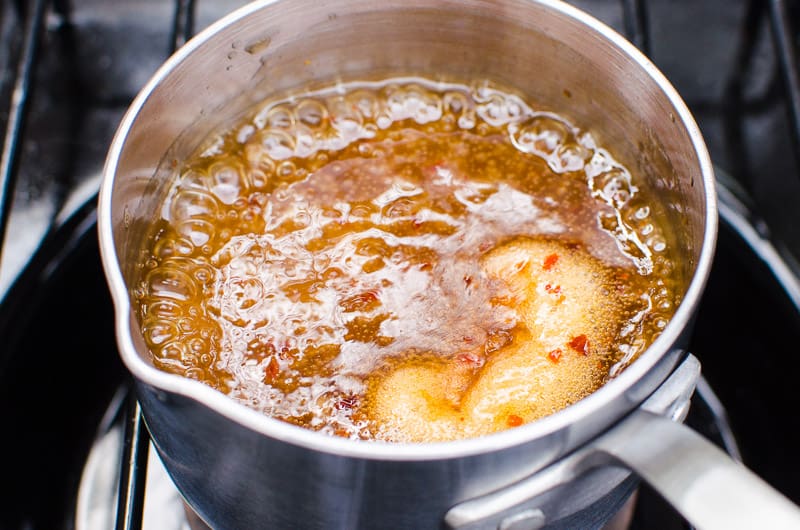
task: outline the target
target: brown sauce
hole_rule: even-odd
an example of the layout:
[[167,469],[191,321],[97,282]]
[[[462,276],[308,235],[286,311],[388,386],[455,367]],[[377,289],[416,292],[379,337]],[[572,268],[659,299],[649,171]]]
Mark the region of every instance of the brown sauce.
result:
[[144,335],[157,367],[203,382],[270,416],[312,429],[351,438],[402,441],[431,441],[481,435],[535,420],[587,396],[640,354],[665,326],[679,300],[665,230],[650,212],[654,199],[635,186],[635,179],[586,133],[551,113],[536,112],[518,97],[484,85],[476,87],[436,83],[420,79],[394,79],[382,83],[346,85],[288,101],[267,101],[244,122],[212,139],[197,155],[184,162],[150,239],[135,296]]

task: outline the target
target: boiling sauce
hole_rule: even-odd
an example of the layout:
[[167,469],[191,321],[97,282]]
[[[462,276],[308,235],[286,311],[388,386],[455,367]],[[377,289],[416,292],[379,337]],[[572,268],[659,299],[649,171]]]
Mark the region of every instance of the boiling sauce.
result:
[[[135,296],[143,333],[157,367],[203,382],[272,417],[323,432],[359,439],[430,441],[480,435],[528,422],[571,404],[596,389],[641,353],[665,326],[679,300],[665,230],[650,212],[654,200],[637,187],[634,178],[586,133],[556,114],[533,111],[521,98],[485,84],[466,86],[406,78],[340,86],[284,101],[268,101],[235,127],[213,138],[182,166],[148,243]],[[508,373],[533,381],[525,388]]]

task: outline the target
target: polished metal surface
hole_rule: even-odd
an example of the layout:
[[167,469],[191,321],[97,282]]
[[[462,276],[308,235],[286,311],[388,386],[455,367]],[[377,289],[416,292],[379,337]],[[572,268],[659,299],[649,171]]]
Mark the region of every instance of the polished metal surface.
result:
[[[625,491],[624,484],[630,477],[630,471],[614,465],[600,455],[599,442],[594,440],[530,477],[511,486],[491,493],[483,497],[470,500],[450,508],[444,518],[447,527],[453,530],[487,530],[500,527],[504,521],[514,520],[522,514],[536,513],[542,527],[569,515],[563,509],[583,509],[616,490],[617,494]],[[603,440],[629,421],[637,413],[651,414],[670,422],[682,422],[688,413],[690,399],[700,376],[700,362],[690,354],[661,386],[630,416],[624,419],[596,440]],[[642,441],[640,437],[632,443],[652,443],[649,439]],[[563,502],[566,497],[570,502]]]
[[[451,508],[444,519],[452,529],[473,530],[500,528],[540,528],[546,525],[550,528],[574,528],[576,513],[583,526],[609,520],[624,505],[636,485],[629,471],[609,466],[599,474],[585,474],[585,458],[595,449],[590,441],[589,447],[580,449],[514,486]],[[116,462],[124,446],[123,434],[124,426],[118,422],[96,440],[82,473],[75,520],[75,530],[104,530],[112,526],[115,518],[114,493],[125,480],[121,480]],[[145,500],[142,514],[143,528],[165,530],[194,530],[207,527],[191,512],[184,513],[183,502],[161,461],[154,451],[150,451],[147,461]],[[661,387],[642,404],[639,409],[677,421],[684,420],[700,369],[699,362],[690,354]],[[575,500],[565,504],[565,496]]]
[[[435,527],[448,507],[523,479],[598,435],[651,394],[682,359],[692,316],[707,276],[716,236],[716,207],[711,165],[698,130],[688,110],[663,76],[632,46],[608,28],[567,5],[552,1],[393,1],[377,4],[362,0],[319,3],[303,0],[254,3],[210,28],[172,57],[137,97],[119,128],[107,160],[98,213],[102,256],[117,311],[116,326],[122,359],[137,379],[142,408],[157,449],[183,495],[212,526],[245,528],[267,525],[310,528]],[[684,300],[669,326],[646,353],[613,381],[579,403],[533,424],[484,438],[439,444],[368,444],[327,437],[267,418],[196,382],[156,370],[150,363],[130,307],[129,288],[141,239],[173,177],[167,160],[184,157],[205,134],[263,97],[296,92],[326,82],[380,76],[389,74],[417,74],[442,79],[488,78],[517,88],[544,109],[562,109],[576,124],[601,124],[598,143],[615,146],[615,157],[631,168],[664,199],[660,214],[671,219],[676,229],[672,243],[687,249],[683,272],[687,282]]]
[[800,528],[800,509],[757,476],[696,433],[648,412],[637,411],[591,444],[599,451],[634,470],[653,487],[697,529],[718,529],[747,530],[755,528],[764,528],[788,530]]

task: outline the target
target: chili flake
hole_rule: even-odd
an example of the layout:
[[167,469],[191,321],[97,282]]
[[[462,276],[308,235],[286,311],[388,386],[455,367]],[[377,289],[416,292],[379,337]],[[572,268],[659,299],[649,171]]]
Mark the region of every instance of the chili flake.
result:
[[559,362],[560,359],[563,353],[561,349],[555,349],[551,351],[547,354],[547,355],[550,360],[555,363]]
[[507,425],[510,427],[517,427],[523,424],[524,422],[523,418],[515,414],[510,414],[507,419]]
[[569,342],[569,346],[574,350],[583,355],[587,355],[589,352],[589,342],[587,336],[583,334],[575,337]]
[[553,286],[549,283],[545,285],[545,291],[552,294],[559,294],[561,293],[561,289],[560,285]]
[[280,372],[279,365],[275,357],[273,356],[265,369],[264,382],[268,384],[273,382]]
[[338,400],[334,405],[337,410],[348,410],[353,408],[357,405],[358,401],[358,396],[347,396]]
[[558,260],[558,255],[554,253],[549,255],[544,259],[543,266],[543,270],[547,271],[551,270]]
[[462,363],[467,365],[478,366],[482,365],[482,359],[477,355],[473,353],[462,353],[457,356],[457,360]]

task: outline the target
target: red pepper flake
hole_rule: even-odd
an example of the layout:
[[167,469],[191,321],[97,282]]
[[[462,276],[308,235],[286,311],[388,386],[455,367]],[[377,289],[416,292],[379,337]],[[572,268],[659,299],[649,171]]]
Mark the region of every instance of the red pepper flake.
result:
[[549,283],[545,285],[545,291],[552,294],[560,294],[561,292],[561,288],[559,284],[554,287]]
[[554,253],[547,256],[544,260],[543,264],[543,268],[546,272],[547,271],[551,270],[558,260],[558,255]]
[[524,422],[523,418],[515,414],[510,414],[507,419],[507,425],[510,427],[517,427],[523,424]]
[[358,401],[358,396],[347,396],[338,400],[333,406],[338,410],[348,410],[352,409],[357,405]]
[[432,264],[428,262],[424,262],[420,265],[419,269],[422,271],[431,270],[432,268]]
[[478,366],[482,365],[482,359],[477,355],[473,353],[462,353],[457,356],[457,360],[461,363],[472,366]]
[[464,343],[471,344],[473,343],[475,339],[471,336],[463,336],[462,339]]
[[590,347],[588,339],[584,334],[575,337],[569,342],[569,346],[580,354],[585,355],[589,354],[589,347]]
[[340,304],[344,312],[365,311],[370,311],[380,305],[378,294],[374,291],[366,291],[343,300]]
[[279,365],[275,357],[273,356],[265,369],[265,373],[263,381],[268,384],[272,383],[278,375],[280,371]]
[[463,278],[464,281],[466,286],[469,287],[472,283],[473,280],[471,276],[469,275],[465,275]]
[[423,225],[424,221],[420,219],[416,218],[415,218],[412,223],[413,227],[416,229],[418,229]]
[[550,361],[554,363],[558,363],[563,353],[561,349],[557,349],[550,351],[547,355]]

